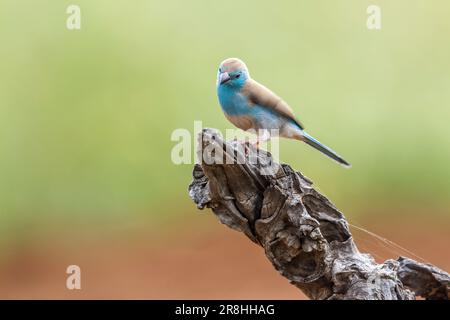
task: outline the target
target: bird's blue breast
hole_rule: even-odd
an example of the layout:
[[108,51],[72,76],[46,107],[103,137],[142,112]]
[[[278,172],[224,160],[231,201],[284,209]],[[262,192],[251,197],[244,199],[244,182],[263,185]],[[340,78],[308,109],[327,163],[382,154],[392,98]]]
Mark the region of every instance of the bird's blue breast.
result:
[[218,87],[218,96],[220,104],[224,112],[229,115],[234,116],[245,115],[250,112],[250,105],[246,97],[241,94],[239,89],[235,88],[231,86],[226,86],[222,85]]

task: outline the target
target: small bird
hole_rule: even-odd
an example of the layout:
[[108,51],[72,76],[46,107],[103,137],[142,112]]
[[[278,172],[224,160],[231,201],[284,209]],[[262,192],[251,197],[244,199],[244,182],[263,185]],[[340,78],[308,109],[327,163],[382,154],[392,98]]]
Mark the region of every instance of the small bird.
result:
[[236,58],[228,58],[221,63],[218,70],[217,79],[217,91],[219,102],[226,117],[229,121],[237,127],[245,131],[251,129],[265,132],[262,140],[266,140],[271,137],[267,133],[274,130],[278,130],[278,135],[282,137],[303,141],[321,152],[345,167],[352,166],[334,151],[321,143],[304,131],[304,127],[296,117],[289,105],[269,89],[255,81],[251,78],[247,67],[244,62]]

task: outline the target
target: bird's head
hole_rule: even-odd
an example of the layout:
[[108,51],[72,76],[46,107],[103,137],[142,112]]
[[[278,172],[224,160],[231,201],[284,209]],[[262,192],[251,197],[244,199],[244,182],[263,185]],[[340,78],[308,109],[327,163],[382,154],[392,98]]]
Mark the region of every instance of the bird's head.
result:
[[241,88],[250,77],[247,66],[245,64],[242,60],[235,58],[228,58],[221,63],[218,70],[217,81],[217,86],[230,86],[238,88]]

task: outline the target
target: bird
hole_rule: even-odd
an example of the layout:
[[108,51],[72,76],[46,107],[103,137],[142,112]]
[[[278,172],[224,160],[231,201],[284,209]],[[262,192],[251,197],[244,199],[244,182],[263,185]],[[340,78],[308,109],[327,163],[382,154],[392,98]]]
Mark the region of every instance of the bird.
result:
[[245,63],[241,60],[237,58],[228,58],[220,63],[217,75],[216,87],[219,103],[225,116],[233,125],[245,131],[252,129],[259,132],[263,131],[262,140],[268,140],[273,134],[269,135],[268,132],[277,132],[280,137],[302,141],[316,149],[343,166],[348,168],[352,166],[333,150],[320,142],[305,131],[303,125],[296,117],[291,107],[282,99],[268,88],[251,78],[249,71]]

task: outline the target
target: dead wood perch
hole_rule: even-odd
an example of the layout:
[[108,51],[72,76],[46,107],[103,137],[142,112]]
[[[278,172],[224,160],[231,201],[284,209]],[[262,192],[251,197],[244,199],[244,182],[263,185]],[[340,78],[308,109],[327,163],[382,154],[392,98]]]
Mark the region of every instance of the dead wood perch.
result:
[[[408,258],[400,257],[396,260],[388,260],[378,265],[369,254],[360,253],[354,242],[344,215],[324,196],[314,189],[310,180],[287,165],[273,162],[270,153],[248,147],[248,158],[244,155],[242,145],[236,142],[225,142],[219,133],[212,129],[204,129],[199,136],[199,156],[202,165],[194,165],[193,180],[189,187],[189,195],[201,210],[205,207],[211,208],[221,222],[231,228],[242,232],[254,242],[263,247],[266,255],[276,269],[294,285],[300,289],[311,299],[363,299],[386,300],[410,300],[419,295],[427,299],[450,299],[450,275],[429,264],[420,263]],[[233,160],[234,164],[226,164]]]

